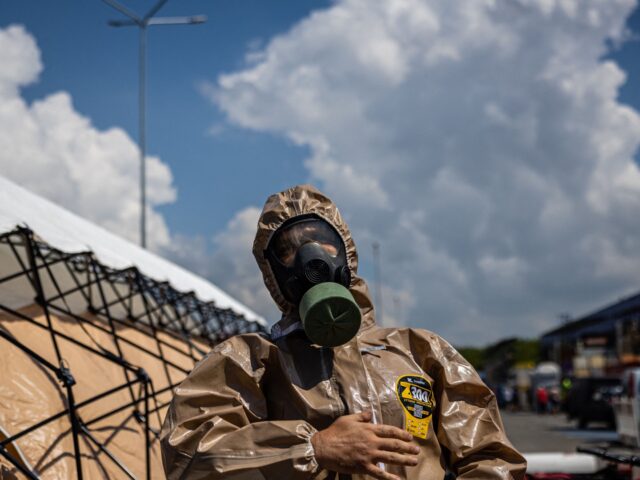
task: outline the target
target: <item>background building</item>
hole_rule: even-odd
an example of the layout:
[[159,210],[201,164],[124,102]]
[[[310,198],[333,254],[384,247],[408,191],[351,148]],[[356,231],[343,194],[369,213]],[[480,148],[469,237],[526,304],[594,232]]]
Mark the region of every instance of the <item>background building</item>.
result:
[[542,358],[559,363],[564,374],[570,374],[577,377],[617,375],[627,367],[640,364],[640,292],[601,309],[569,322],[542,335],[540,343]]

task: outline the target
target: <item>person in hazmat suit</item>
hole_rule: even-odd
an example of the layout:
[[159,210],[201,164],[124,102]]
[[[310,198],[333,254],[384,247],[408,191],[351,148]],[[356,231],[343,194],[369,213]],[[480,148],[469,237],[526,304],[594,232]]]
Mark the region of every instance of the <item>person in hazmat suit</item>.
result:
[[494,395],[473,369],[446,341],[430,331],[407,328],[380,328],[375,323],[373,306],[365,281],[357,275],[357,255],[354,241],[336,206],[313,186],[300,185],[268,197],[260,217],[253,250],[268,289],[284,315],[268,335],[254,333],[235,336],[215,346],[175,391],[161,434],[163,461],[168,479],[396,479],[443,480],[447,471],[466,479],[524,479],[525,461],[506,438]]

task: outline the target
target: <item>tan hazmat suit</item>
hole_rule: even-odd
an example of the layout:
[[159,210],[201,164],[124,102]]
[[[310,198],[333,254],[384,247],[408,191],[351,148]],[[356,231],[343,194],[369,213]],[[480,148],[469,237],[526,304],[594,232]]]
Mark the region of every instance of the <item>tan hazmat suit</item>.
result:
[[[302,185],[268,197],[260,218],[253,250],[268,289],[284,314],[269,335],[247,334],[236,336],[216,346],[193,370],[186,380],[177,388],[162,430],[163,459],[168,479],[252,479],[371,478],[363,475],[339,475],[320,469],[316,461],[310,439],[315,432],[327,427],[339,416],[370,410],[373,415],[373,422],[408,429],[421,449],[418,465],[413,467],[387,465],[386,470],[406,479],[443,480],[446,468],[466,479],[507,479],[524,477],[525,460],[507,440],[494,396],[467,361],[443,339],[429,331],[407,328],[380,328],[375,324],[373,306],[365,282],[357,276],[357,252],[350,233],[335,205],[314,187]],[[287,302],[279,290],[264,253],[273,232],[289,218],[310,212],[333,224],[345,243],[352,280],[349,288],[362,312],[362,325],[356,337],[342,346],[329,349],[310,344],[302,330],[295,306]]]

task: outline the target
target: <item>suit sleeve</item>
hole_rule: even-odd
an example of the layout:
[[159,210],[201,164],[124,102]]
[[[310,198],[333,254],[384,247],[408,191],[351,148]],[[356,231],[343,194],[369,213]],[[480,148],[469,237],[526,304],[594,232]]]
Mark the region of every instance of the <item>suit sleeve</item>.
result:
[[458,479],[523,479],[526,468],[526,461],[512,445],[506,435],[494,394],[482,381],[473,367],[451,346],[438,336],[438,343],[435,348],[439,373],[436,385],[438,425],[437,435],[448,459],[448,467],[456,474]]
[[306,421],[268,421],[266,400],[261,388],[265,369],[260,353],[264,348],[264,340],[256,336],[235,337],[218,346],[200,362],[176,390],[163,425],[161,440],[163,462],[168,480],[188,479],[193,480],[282,478],[309,479],[319,474],[310,440],[316,430]]

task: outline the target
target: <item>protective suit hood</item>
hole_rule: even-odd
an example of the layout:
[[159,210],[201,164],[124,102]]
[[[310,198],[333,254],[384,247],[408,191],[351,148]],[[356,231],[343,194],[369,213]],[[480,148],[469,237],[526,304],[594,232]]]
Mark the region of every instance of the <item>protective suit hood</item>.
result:
[[324,220],[334,227],[341,237],[345,245],[347,260],[351,275],[351,282],[348,288],[360,308],[362,315],[362,322],[360,331],[366,330],[375,324],[374,310],[368,288],[364,280],[357,276],[358,259],[356,247],[348,227],[334,203],[325,195],[311,185],[298,185],[272,195],[267,199],[259,219],[257,231],[253,246],[253,253],[263,276],[264,282],[272,297],[284,315],[278,324],[278,329],[282,331],[299,320],[297,306],[287,301],[280,290],[270,265],[264,254],[268,244],[275,231],[290,219],[298,216],[313,214]]

